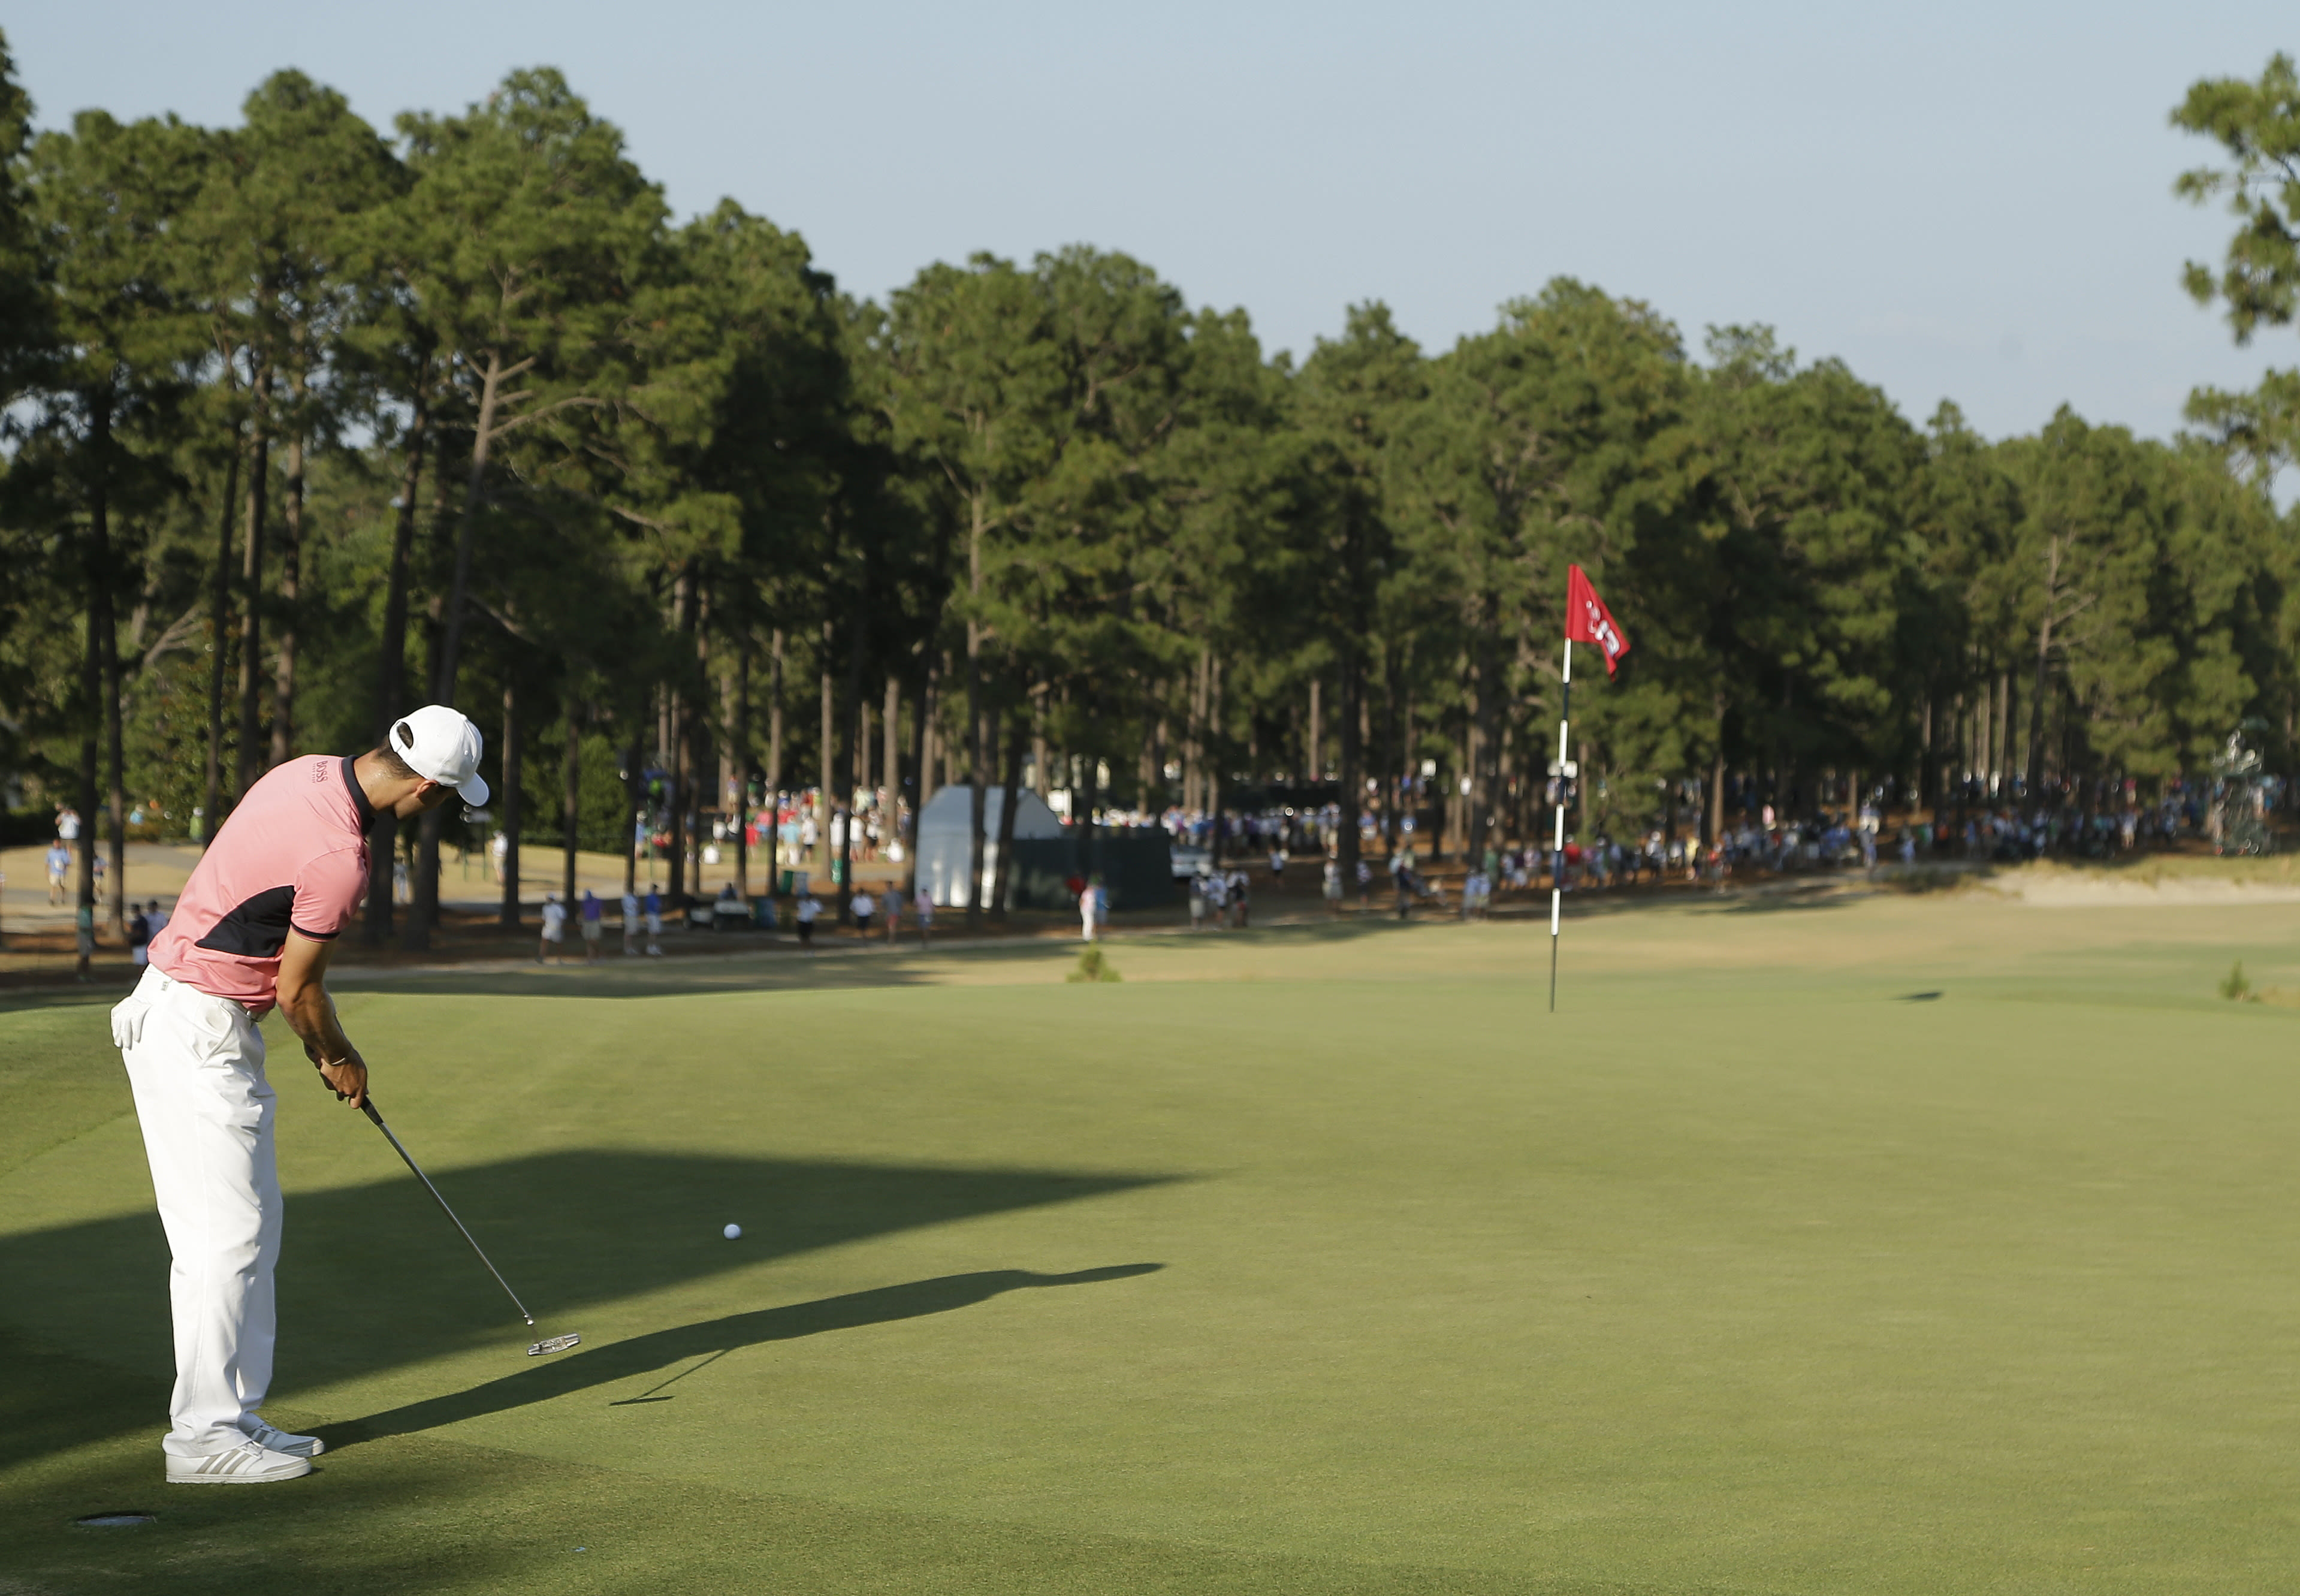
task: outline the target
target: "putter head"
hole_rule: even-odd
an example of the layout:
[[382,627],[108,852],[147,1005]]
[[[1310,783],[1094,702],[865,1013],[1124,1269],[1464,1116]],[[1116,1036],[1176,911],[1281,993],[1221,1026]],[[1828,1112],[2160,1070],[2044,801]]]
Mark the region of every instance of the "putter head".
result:
[[579,1334],[571,1333],[546,1339],[533,1344],[528,1349],[528,1355],[531,1357],[542,1356],[571,1349],[579,1344],[580,1339]]

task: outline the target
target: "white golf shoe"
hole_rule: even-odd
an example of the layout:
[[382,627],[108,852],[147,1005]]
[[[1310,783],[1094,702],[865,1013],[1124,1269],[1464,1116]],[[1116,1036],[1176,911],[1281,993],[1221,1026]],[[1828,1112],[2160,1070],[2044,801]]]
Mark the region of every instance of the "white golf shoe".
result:
[[251,1441],[222,1452],[201,1458],[168,1457],[166,1476],[169,1483],[270,1483],[302,1477],[312,1472],[310,1458],[273,1451]]
[[252,1441],[271,1451],[308,1458],[321,1455],[325,1450],[325,1442],[319,1437],[282,1432],[256,1415],[247,1415],[242,1421],[242,1429]]

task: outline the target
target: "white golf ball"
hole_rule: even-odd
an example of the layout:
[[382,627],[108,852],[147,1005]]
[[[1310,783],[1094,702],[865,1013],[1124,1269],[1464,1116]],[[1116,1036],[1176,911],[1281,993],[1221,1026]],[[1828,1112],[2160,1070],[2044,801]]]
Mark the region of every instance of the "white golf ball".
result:
[[725,1239],[731,1241],[739,1239],[743,1232],[739,1224],[729,1223],[723,1227],[722,1233]]

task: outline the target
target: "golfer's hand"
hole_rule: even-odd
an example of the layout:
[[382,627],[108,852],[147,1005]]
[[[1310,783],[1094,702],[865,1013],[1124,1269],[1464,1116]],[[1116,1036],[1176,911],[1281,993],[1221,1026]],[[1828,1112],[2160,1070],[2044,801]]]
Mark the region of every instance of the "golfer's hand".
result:
[[364,1106],[368,1075],[367,1065],[355,1051],[331,1064],[323,1062],[317,1064],[321,1074],[340,1100],[347,1100],[354,1109]]

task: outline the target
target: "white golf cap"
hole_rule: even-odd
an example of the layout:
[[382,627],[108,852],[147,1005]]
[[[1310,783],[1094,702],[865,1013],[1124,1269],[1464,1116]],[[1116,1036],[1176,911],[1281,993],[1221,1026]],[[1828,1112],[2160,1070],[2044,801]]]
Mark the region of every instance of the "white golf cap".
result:
[[395,722],[388,736],[392,751],[418,775],[453,788],[468,806],[484,805],[489,795],[489,787],[477,773],[483,745],[480,731],[466,715],[446,706],[428,705]]

